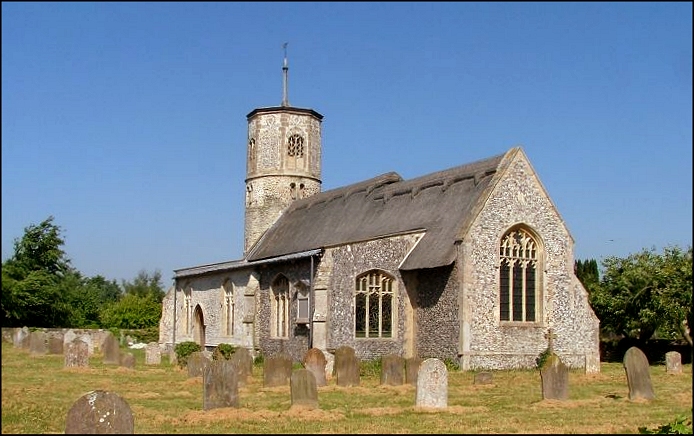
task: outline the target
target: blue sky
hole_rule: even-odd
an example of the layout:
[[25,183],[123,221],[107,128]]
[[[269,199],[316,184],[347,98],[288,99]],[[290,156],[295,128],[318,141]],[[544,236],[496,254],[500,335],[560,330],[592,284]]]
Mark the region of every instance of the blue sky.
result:
[[282,97],[282,44],[288,42],[290,104],[323,114],[323,191],[395,171],[407,179],[496,155],[521,145],[574,237],[576,259],[622,257],[645,249],[692,245],[692,2],[581,3],[289,2],[102,2],[2,2],[2,259],[6,261],[25,228],[52,216],[63,230],[64,248],[74,267],[85,275],[132,281],[139,271],[160,271],[167,289],[175,269],[242,258],[247,114],[256,108],[280,105]]

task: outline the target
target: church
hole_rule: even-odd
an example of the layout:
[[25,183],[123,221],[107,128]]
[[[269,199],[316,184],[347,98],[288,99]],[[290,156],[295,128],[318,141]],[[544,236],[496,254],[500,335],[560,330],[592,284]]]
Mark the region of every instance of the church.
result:
[[588,293],[574,273],[573,237],[521,147],[513,147],[500,154],[408,180],[393,172],[327,191],[321,191],[321,125],[323,116],[313,109],[292,107],[287,99],[287,57],[283,63],[283,98],[280,106],[258,108],[247,114],[248,132],[246,154],[244,245],[243,259],[174,270],[174,284],[164,297],[159,344],[168,349],[183,341],[195,341],[208,350],[222,343],[248,349],[253,356],[271,356],[284,351],[299,363],[309,348],[320,348],[329,359],[339,346],[351,346],[361,360],[377,359],[386,354],[454,361],[463,370],[498,370],[536,367],[536,358],[549,347],[570,367],[600,372],[599,322],[588,302]]

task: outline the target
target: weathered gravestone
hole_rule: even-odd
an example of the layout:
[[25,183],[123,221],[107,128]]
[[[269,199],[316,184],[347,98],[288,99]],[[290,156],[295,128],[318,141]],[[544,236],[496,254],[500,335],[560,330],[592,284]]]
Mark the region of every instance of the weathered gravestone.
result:
[[68,343],[65,349],[64,356],[65,367],[89,367],[89,353],[88,344],[80,338],[75,338],[72,342]]
[[239,385],[242,386],[247,385],[248,377],[252,376],[253,359],[248,349],[242,347],[237,349],[236,349],[229,359],[237,368]]
[[306,351],[303,361],[304,367],[313,373],[315,377],[317,386],[327,386],[326,373],[326,368],[327,360],[324,353],[320,349],[312,348]]
[[25,349],[29,347],[29,340],[30,332],[27,326],[20,328],[15,328],[13,335],[13,344],[15,348]]
[[474,375],[473,384],[492,384],[493,382],[493,376],[491,372],[488,372],[484,371],[486,372],[481,372],[477,373]]
[[157,342],[149,342],[145,348],[145,365],[157,365],[161,364],[161,348]]
[[135,356],[130,352],[125,352],[127,353],[122,353],[120,357],[120,366],[125,367],[130,369],[134,369],[136,361]]
[[666,372],[672,374],[682,374],[682,362],[680,353],[676,351],[670,351],[665,354],[666,362]]
[[213,360],[203,368],[203,410],[227,407],[239,407],[239,395],[238,391],[239,383],[239,375],[237,366],[232,362],[228,360]]
[[649,364],[647,357],[638,347],[633,346],[626,351],[623,360],[623,365],[625,369],[629,390],[629,399],[633,400],[641,398],[648,400],[654,399],[655,397],[651,380]]
[[63,354],[64,349],[64,345],[62,336],[50,336],[48,339],[48,354]]
[[66,348],[69,343],[73,341],[78,337],[76,333],[71,329],[64,333],[63,338],[64,349]]
[[410,357],[405,360],[405,375],[406,383],[416,386],[417,380],[417,376],[420,366],[424,359],[417,357]]
[[318,408],[318,396],[316,380],[313,372],[306,369],[297,369],[292,372],[290,383],[291,397],[291,406],[301,406],[311,408]]
[[201,376],[205,367],[212,361],[207,357],[200,351],[192,352],[186,359],[186,364],[188,372],[188,377],[194,377]]
[[65,434],[134,434],[134,419],[132,411],[128,403],[116,393],[100,390],[96,390],[88,393],[79,398],[68,411],[65,430]]
[[41,355],[47,353],[47,334],[42,331],[35,331],[30,333],[29,338],[29,350],[31,354]]
[[336,349],[335,360],[336,384],[344,387],[360,385],[360,360],[356,357],[354,349],[347,346],[343,346]]
[[543,399],[562,400],[567,400],[569,391],[568,387],[569,383],[569,371],[567,367],[556,354],[551,353],[540,368],[540,372],[542,385],[542,393]]
[[281,353],[267,358],[263,360],[263,378],[265,387],[285,386],[289,385],[292,371],[292,357],[285,353]]
[[404,384],[405,380],[405,359],[400,356],[392,354],[382,356],[381,362],[380,385],[387,385],[398,386]]
[[430,358],[423,361],[419,369],[417,378],[415,406],[419,407],[434,408],[446,408],[448,396],[448,373],[445,364],[440,360],[436,358]]
[[114,335],[109,332],[104,338],[101,347],[103,354],[103,364],[110,364],[119,365],[121,358],[120,344],[118,339]]

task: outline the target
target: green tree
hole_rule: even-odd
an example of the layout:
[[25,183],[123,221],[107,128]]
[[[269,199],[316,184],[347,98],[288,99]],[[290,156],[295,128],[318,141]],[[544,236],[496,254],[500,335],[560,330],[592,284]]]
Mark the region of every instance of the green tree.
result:
[[101,313],[100,319],[103,325],[108,328],[131,329],[139,329],[153,327],[157,327],[161,318],[162,308],[161,302],[156,300],[152,295],[143,296],[132,294],[126,294],[117,302],[105,306]]
[[124,281],[122,283],[123,292],[127,295],[133,295],[141,297],[150,296],[161,304],[165,295],[161,281],[161,273],[157,269],[150,277],[150,274],[144,270],[140,270],[132,282]]
[[61,286],[71,308],[70,321],[70,326],[77,328],[101,328],[106,326],[102,325],[100,317],[101,311],[108,305],[116,302],[121,298],[122,294],[120,287],[116,284],[115,280],[108,281],[103,277],[99,275],[91,278],[83,278],[77,271],[73,274],[67,275],[61,284]]
[[610,257],[603,260],[603,278],[590,294],[590,302],[601,322],[601,327],[604,332],[610,332],[645,341],[649,339],[657,332],[660,337],[665,339],[684,338],[691,346],[692,341],[689,330],[692,325],[692,247],[684,250],[678,247],[666,247],[662,254],[646,249],[625,258]]
[[54,217],[50,216],[39,224],[26,227],[22,238],[14,240],[14,255],[2,264],[2,295],[0,299],[3,326],[65,327],[69,319],[70,309],[60,285],[66,274],[73,272],[70,262],[62,248],[64,241],[61,236],[62,229],[53,223]]
[[574,268],[574,272],[585,288],[590,292],[595,286],[599,285],[600,280],[599,275],[598,262],[594,259],[588,259],[583,261],[579,260],[575,261]]

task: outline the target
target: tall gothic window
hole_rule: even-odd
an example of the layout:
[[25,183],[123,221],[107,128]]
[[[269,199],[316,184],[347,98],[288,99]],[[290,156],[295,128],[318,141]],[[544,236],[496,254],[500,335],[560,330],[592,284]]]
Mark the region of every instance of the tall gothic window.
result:
[[394,282],[393,278],[384,273],[377,271],[371,271],[357,277],[354,296],[355,306],[355,338],[393,338],[394,312]]
[[186,335],[192,331],[192,318],[193,314],[192,299],[192,287],[187,284],[184,288],[183,293],[184,291],[184,301],[185,323],[185,329]]
[[540,292],[540,284],[539,273],[541,269],[538,250],[538,243],[529,232],[522,228],[515,228],[508,232],[502,237],[500,245],[500,285],[499,289],[500,321],[529,322],[535,322],[539,320],[538,311]]
[[223,313],[224,319],[224,335],[234,335],[234,290],[232,285],[229,280],[225,280],[222,286],[223,298],[223,305],[224,309]]
[[278,276],[272,284],[271,295],[271,336],[277,338],[285,338],[289,337],[290,302],[289,285],[288,279],[283,276]]

